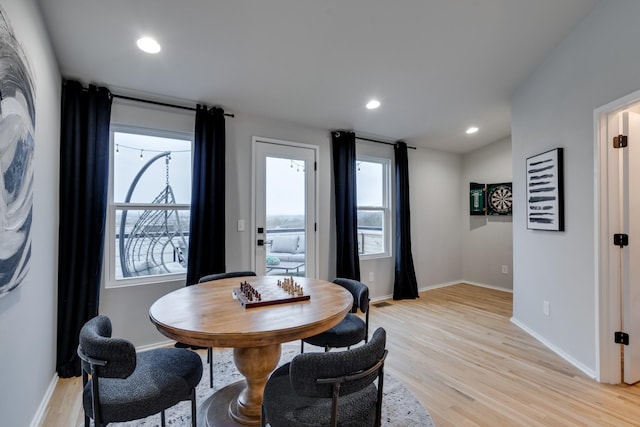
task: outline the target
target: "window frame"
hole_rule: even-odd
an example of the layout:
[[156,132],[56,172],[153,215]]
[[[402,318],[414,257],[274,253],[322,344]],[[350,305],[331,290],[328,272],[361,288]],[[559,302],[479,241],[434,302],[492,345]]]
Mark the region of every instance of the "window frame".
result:
[[187,273],[172,273],[116,279],[116,245],[114,237],[117,233],[116,212],[120,210],[142,210],[146,209],[163,210],[175,209],[181,211],[190,210],[191,204],[179,204],[171,205],[147,203],[127,203],[114,201],[114,157],[115,133],[127,133],[153,137],[186,140],[190,141],[191,147],[191,162],[193,166],[193,154],[194,134],[190,132],[169,130],[116,123],[110,123],[109,164],[108,198],[105,229],[103,271],[104,289],[164,283],[184,283]]
[[380,157],[368,155],[356,155],[356,163],[364,162],[382,164],[382,206],[361,206],[356,203],[356,208],[357,212],[363,211],[372,212],[383,212],[383,226],[384,252],[367,254],[359,253],[359,260],[370,260],[375,259],[388,258],[392,256],[392,229],[391,194],[391,169],[392,163],[391,159],[384,157]]

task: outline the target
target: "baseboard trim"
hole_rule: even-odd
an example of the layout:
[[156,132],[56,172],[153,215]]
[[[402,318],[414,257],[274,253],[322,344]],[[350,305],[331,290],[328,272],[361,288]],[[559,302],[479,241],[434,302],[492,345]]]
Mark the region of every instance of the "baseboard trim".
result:
[[510,321],[523,330],[566,361],[581,371],[586,375],[595,380],[597,379],[597,375],[595,371],[586,366],[569,355],[554,345],[549,342],[534,331],[513,317],[511,317]]
[[[428,291],[430,291],[434,289],[445,288],[449,286],[464,284],[476,286],[481,286],[485,288],[489,288],[499,290],[497,291],[514,292],[507,289],[502,288],[495,286],[487,285],[479,283],[470,282],[466,280],[455,280],[451,282],[439,283],[434,285],[424,286],[418,288],[418,293]],[[378,297],[371,298],[371,302],[376,302],[394,298],[392,293],[387,295],[382,295]]]
[[30,427],[41,427],[50,401],[57,385],[59,377],[58,377],[57,373],[54,373],[53,377],[38,408],[30,424]]
[[[513,317],[509,320],[545,346],[550,350],[581,371],[590,378],[597,380],[597,376],[596,372],[583,364],[554,345],[549,342],[534,331]],[[474,282],[466,280],[459,280],[461,281],[456,281],[428,286],[419,288],[419,292],[431,290],[459,284],[468,284],[474,286],[482,287],[505,292],[513,293],[513,290],[477,282]],[[375,302],[392,298],[392,294],[371,299]]]
[[459,284],[462,282],[460,281],[450,281],[452,282],[447,282],[433,285],[425,286],[419,288],[418,291],[421,292],[437,289],[446,287]]
[[[30,427],[41,427],[48,407],[53,394],[59,380],[57,373],[55,373],[38,408],[30,424]],[[174,345],[175,341],[167,340],[162,342],[136,347],[136,352],[142,352],[154,349],[166,347]]]
[[477,282],[470,281],[466,280],[462,280],[461,283],[467,284],[480,287],[511,293],[513,293],[513,289],[510,289],[493,285]]
[[[440,288],[461,284],[467,284],[475,286],[482,287],[495,290],[513,293],[513,289],[507,289],[505,288],[487,284],[465,280],[459,280],[455,281],[448,282],[432,285],[420,287],[418,290],[419,293]],[[387,295],[379,296],[371,299],[371,302],[377,302],[393,298],[392,293]]]

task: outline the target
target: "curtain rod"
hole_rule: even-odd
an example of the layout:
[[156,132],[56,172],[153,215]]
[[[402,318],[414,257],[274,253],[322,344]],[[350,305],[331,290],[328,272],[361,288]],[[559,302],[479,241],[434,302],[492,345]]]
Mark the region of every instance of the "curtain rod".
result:
[[[150,100],[133,97],[127,96],[122,95],[112,94],[113,97],[128,100],[140,102],[156,105],[174,108],[187,110],[192,111],[196,111],[196,108],[184,106],[177,105],[173,104]],[[224,113],[224,116],[235,117],[235,115],[230,113]]]
[[[389,145],[396,145],[395,143],[378,140],[367,138],[357,136],[354,138],[361,140],[363,140],[378,143]],[[407,148],[412,149],[416,149],[416,147],[407,145]]]

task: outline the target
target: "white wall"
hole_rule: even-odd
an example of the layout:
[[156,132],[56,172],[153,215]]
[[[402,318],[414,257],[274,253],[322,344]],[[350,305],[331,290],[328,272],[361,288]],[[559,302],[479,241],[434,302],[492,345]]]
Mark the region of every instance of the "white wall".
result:
[[[160,334],[149,320],[148,311],[152,304],[162,296],[185,285],[184,280],[180,281],[145,285],[114,288],[106,288],[103,280],[100,297],[99,313],[107,316],[112,320],[114,335],[130,340],[138,347],[168,341],[164,336]],[[128,101],[115,98],[112,106],[111,119],[112,123],[173,131],[193,133],[195,126],[195,112],[184,110],[156,106]],[[171,174],[178,174],[182,172],[173,168]],[[105,251],[105,257],[109,255]]]
[[[524,194],[524,164],[526,157],[557,147],[565,147],[566,231],[561,233],[526,230],[523,198],[514,197],[513,235],[514,247],[514,319],[587,369],[595,369],[596,329],[595,303],[593,109],[640,88],[640,56],[636,54],[640,31],[640,2],[633,0],[609,0],[601,2],[517,92],[513,99],[512,145],[514,194]],[[35,0],[3,0],[2,4],[36,74],[36,117],[33,243],[31,271],[20,288],[0,300],[0,385],[0,410],[3,425],[22,426],[30,424],[51,383],[55,369],[60,93],[61,78]],[[469,215],[459,191],[469,185],[462,157],[423,148],[409,152],[413,255],[420,288],[456,281],[465,276],[461,222]],[[301,142],[320,146],[319,278],[331,278],[336,270],[333,255],[332,180],[328,131],[241,115],[227,121],[228,194],[227,205],[227,269],[250,268],[250,232],[236,232],[236,219],[250,220],[251,138],[255,136]],[[115,328],[128,331],[138,324],[148,326],[147,309],[156,296],[140,287],[125,296],[117,295],[122,290],[104,293],[101,309],[118,315]],[[377,272],[372,297],[391,294],[391,283],[382,284],[393,273]],[[151,344],[163,338],[157,332],[147,333],[131,333],[137,345]],[[551,316],[542,315],[542,300],[551,302]],[[133,303],[124,311],[118,301],[130,297]],[[137,312],[130,318],[124,317],[126,312]]]
[[[317,267],[318,279],[332,279],[335,272],[335,260],[331,249],[335,243],[332,239],[335,222],[332,216],[332,206],[329,202],[332,198],[333,191],[329,131],[325,129],[317,129],[285,122],[249,115],[238,112],[235,118],[227,120],[227,156],[226,221],[226,233],[227,249],[226,253],[227,271],[251,268],[251,252],[253,248],[251,238],[252,222],[252,195],[251,191],[252,169],[252,140],[254,136],[319,146],[317,178],[318,190],[318,226],[317,237],[319,260]],[[244,232],[237,232],[237,223],[238,219],[243,219],[247,225]]]
[[408,152],[411,216],[412,252],[419,290],[420,289],[461,281],[462,271],[460,218],[463,210],[460,194],[462,166],[461,156],[430,149],[419,148]]
[[2,0],[2,6],[27,57],[35,77],[36,116],[33,195],[32,252],[30,272],[20,286],[0,300],[0,423],[4,426],[26,426],[30,424],[54,379],[56,346],[57,264],[58,236],[58,207],[60,112],[61,79],[54,56],[37,7],[34,0]]
[[[332,280],[335,276],[335,225],[333,201],[333,179],[329,131],[238,113],[235,117],[226,119],[227,142],[226,147],[227,182],[226,203],[226,258],[228,271],[252,269],[251,258],[252,244],[251,240],[252,214],[251,186],[252,140],[255,136],[319,146],[318,173],[319,192],[318,245],[319,257],[318,278]],[[461,167],[461,156],[427,149],[417,149],[409,152],[413,254],[419,288],[460,281],[462,274],[461,247],[459,223],[462,202],[459,195]],[[158,297],[184,285],[183,282],[102,290],[100,312],[112,318],[115,333],[134,342],[136,346],[152,345],[166,340],[152,325],[148,318],[148,309]],[[361,279],[370,287],[371,298],[389,297],[393,294],[394,259],[361,260]],[[142,106],[142,112],[130,105],[125,109],[115,103],[112,121],[132,123],[142,119],[149,126],[160,116],[165,117],[162,122],[167,122],[167,111]],[[359,150],[364,154],[393,157],[393,150],[383,145],[372,146],[359,144]],[[188,126],[194,119],[191,113],[181,114],[180,126]],[[237,222],[240,218],[246,221],[246,232],[237,232]],[[369,281],[369,272],[374,272],[374,281]]]
[[[473,182],[486,184],[512,182],[511,138],[506,138],[462,156],[462,179],[460,192],[462,199],[462,258],[463,278],[464,282],[511,290],[513,287],[513,269],[512,216],[469,215],[469,183]],[[501,268],[505,264],[508,269],[508,274],[503,274]]]
[[[251,182],[252,176],[252,137],[257,136],[319,146],[318,172],[319,194],[318,243],[320,258],[317,275],[323,279],[333,279],[335,268],[334,252],[329,248],[336,244],[332,240],[335,221],[331,215],[332,179],[330,156],[329,131],[235,113],[235,118],[226,117],[226,257],[227,271],[254,269],[251,260],[252,244],[251,240],[252,218]],[[169,283],[102,289],[99,313],[112,317],[114,334],[132,341],[138,347],[152,345],[168,340],[153,327],[148,317],[148,309],[162,295],[184,286],[184,282]],[[116,101],[112,115],[113,122],[192,132],[195,126],[195,113],[152,107],[145,104]],[[241,218],[247,225],[244,232],[237,232],[237,222]]]
[[[524,195],[525,187],[523,168],[527,157],[558,147],[564,147],[566,232],[531,231],[526,229],[525,202],[523,198],[516,198],[514,209],[514,320],[529,330],[588,373],[594,373],[596,369],[597,330],[596,301],[594,186],[594,127],[593,110],[640,88],[640,57],[638,53],[640,2],[633,0],[607,0],[599,3],[588,17],[569,35],[515,94],[512,104],[513,192]],[[550,301],[550,316],[545,316],[542,309],[544,300]]]

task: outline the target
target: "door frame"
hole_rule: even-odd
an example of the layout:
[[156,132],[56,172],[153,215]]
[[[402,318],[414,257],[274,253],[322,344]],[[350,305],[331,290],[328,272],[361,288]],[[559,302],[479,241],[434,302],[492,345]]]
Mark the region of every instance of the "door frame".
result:
[[314,216],[316,224],[313,255],[314,269],[313,274],[304,273],[306,277],[314,278],[318,278],[319,262],[319,253],[318,249],[319,245],[318,238],[319,234],[317,232],[319,225],[317,224],[319,216],[319,181],[317,173],[319,169],[319,146],[303,143],[276,139],[253,136],[252,141],[251,198],[251,241],[250,248],[251,255],[250,260],[252,268],[256,270],[256,252],[255,248],[257,236],[256,209],[256,164],[257,158],[256,151],[258,143],[267,143],[313,150],[316,164],[315,170],[314,197]]
[[612,138],[620,133],[619,113],[640,102],[640,90],[626,96],[611,102],[594,110],[594,181],[595,195],[594,199],[595,227],[595,272],[596,284],[595,288],[596,314],[596,380],[605,383],[618,384],[622,382],[622,369],[620,344],[615,344],[613,340],[615,331],[620,331],[622,327],[622,292],[620,284],[622,279],[620,268],[623,252],[612,244],[612,235],[622,229],[621,194],[622,189],[620,184],[621,162],[619,153],[612,145]]

